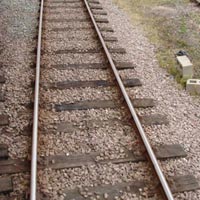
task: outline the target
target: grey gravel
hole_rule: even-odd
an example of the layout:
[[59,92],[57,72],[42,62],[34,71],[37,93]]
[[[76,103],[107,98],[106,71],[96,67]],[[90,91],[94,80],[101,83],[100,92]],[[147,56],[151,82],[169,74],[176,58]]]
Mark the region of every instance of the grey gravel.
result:
[[[39,2],[35,0],[31,1],[21,0],[17,1],[3,0],[0,3],[0,13],[1,11],[0,20],[1,27],[0,34],[0,45],[3,49],[0,53],[1,70],[5,76],[7,82],[3,85],[2,90],[5,95],[4,107],[0,112],[9,115],[9,125],[3,129],[1,127],[1,132],[0,143],[7,144],[9,148],[9,159],[17,159],[21,158],[25,159],[29,159],[30,153],[31,137],[28,135],[22,135],[22,131],[32,120],[32,111],[26,108],[26,104],[30,102],[32,98],[32,92],[31,83],[33,80],[35,71],[31,67],[35,60],[34,48],[36,47],[36,40],[32,38],[36,36],[37,31],[36,27],[38,23],[37,19],[38,15]],[[12,178],[14,191],[10,193],[11,197],[27,192],[30,184],[29,179],[30,178],[29,173],[10,174]]]
[[63,112],[57,113],[41,109],[40,118],[41,116],[41,122],[50,123],[55,123],[61,121],[65,121],[76,122],[78,123],[84,119],[86,120],[90,120],[94,119],[98,120],[107,120],[110,118],[122,119],[122,118],[125,114],[126,113],[122,111],[117,109],[116,110],[112,109],[103,109],[99,111],[94,109],[82,111],[77,111]]
[[[50,69],[52,70],[46,69],[48,70],[44,70],[41,76],[42,79],[49,82],[67,81],[75,81],[94,80],[111,80],[110,72],[107,70],[100,70],[84,69],[80,69],[64,70]],[[94,77],[94,72],[96,72],[95,75]],[[84,59],[87,60],[87,58]]]
[[52,41],[48,40],[48,41],[43,43],[43,48],[44,50],[49,52],[50,51],[54,52],[55,51],[60,50],[75,49],[84,49],[82,48],[87,47],[87,49],[98,48],[100,44],[96,41],[91,43],[91,41],[87,41],[77,42],[77,40],[72,41],[68,42],[69,40],[70,39],[66,38],[62,40],[54,40]]
[[[57,22],[47,22],[44,24],[45,30],[45,32],[48,31],[46,32],[50,31],[48,32],[52,31],[52,33],[53,33],[52,29],[61,28],[63,29],[68,28],[79,29],[83,27],[91,27],[91,24],[87,22],[76,23],[72,22],[65,22],[67,23],[61,22],[63,23]],[[88,28],[88,31],[86,28],[87,32],[94,32],[89,29]],[[83,31],[85,30],[81,30],[81,32]],[[70,30],[66,31],[67,32]],[[51,35],[50,36],[51,38]]]
[[[86,126],[84,130],[84,121],[93,120],[99,121],[116,118],[121,119],[125,119],[127,114],[121,109],[115,110],[108,109],[77,111],[55,113],[54,110],[48,111],[43,108],[40,113],[41,132],[46,132],[39,135],[39,155],[44,156],[63,154],[66,155],[73,155],[83,153],[100,152],[100,156],[96,158],[97,160],[119,158],[126,157],[125,152],[128,148],[130,150],[139,146],[138,140],[132,128],[129,127],[123,128],[119,120],[116,124],[112,124],[94,127]],[[143,166],[145,164],[131,164],[129,165],[133,166],[128,168],[129,164],[115,165],[109,165],[99,166],[97,165],[84,167],[81,169],[71,169],[70,172],[75,172],[74,176],[66,179],[68,170],[57,170],[57,175],[49,169],[43,170],[38,173],[47,174],[47,176],[41,176],[40,186],[40,190],[50,195],[52,199],[64,199],[65,194],[62,194],[62,189],[71,189],[78,186],[93,186],[102,183],[106,184],[131,180],[131,176],[129,170],[139,165]],[[95,89],[87,88],[60,91],[58,90],[41,90],[41,103],[66,101],[72,103],[79,100],[104,99],[116,99],[117,89],[108,87]],[[110,71],[106,70],[82,69],[72,69],[60,70],[44,68],[41,72],[41,80],[47,84],[57,81],[64,81],[68,80],[72,81],[81,80],[112,80]],[[82,48],[95,47],[94,44],[86,46],[86,44],[93,41],[93,31],[89,30],[79,31],[67,30],[57,33],[48,30],[44,32],[45,38],[50,38],[45,43],[44,48],[57,49],[56,44],[59,44],[60,48]],[[42,64],[48,67],[55,64],[84,63],[88,63],[105,62],[104,54],[101,53],[81,55],[68,53],[59,55],[53,54],[44,54],[42,58]],[[60,122],[71,123],[76,125],[77,129],[63,132],[56,132],[55,128],[55,124]],[[134,171],[134,176],[143,179],[151,179],[147,173],[144,177],[142,169]],[[126,55],[113,54],[113,58],[123,61],[130,61]],[[58,27],[58,23],[47,23],[51,28]],[[113,174],[116,170],[120,170],[121,177],[117,177]],[[118,43],[107,43],[113,47],[119,47]],[[59,43],[57,39],[50,41],[54,37],[59,35]],[[101,181],[101,173],[106,179]],[[149,166],[145,165],[145,169],[149,170]],[[108,198],[108,194],[104,194],[104,198]],[[69,22],[70,26],[77,24]],[[47,129],[55,131],[49,133]],[[68,39],[73,36],[73,40]],[[62,37],[66,39],[61,41]],[[125,196],[130,194],[124,194],[124,200]],[[133,194],[133,198],[137,198]],[[62,24],[65,28],[65,23]],[[86,178],[82,179],[85,175]],[[87,37],[87,42],[85,40]]]
[[0,139],[0,143],[6,143],[9,147],[9,156],[12,158],[25,158],[29,156],[30,137],[20,135],[23,128],[30,123],[32,112],[26,109],[24,105],[30,102],[32,98],[32,89],[30,86],[34,76],[34,70],[30,68],[36,58],[32,52],[35,48],[36,42],[33,38],[36,32],[37,18],[38,2],[33,1],[31,2],[21,0],[19,1],[0,1],[1,15],[0,19],[1,23],[1,27],[0,36],[1,44],[4,48],[3,52],[1,53],[0,58],[2,65],[1,69],[4,73],[6,78],[6,82],[3,86],[3,90],[6,99],[5,103],[5,109],[0,112],[9,114],[9,125],[1,135]]
[[[169,126],[160,126],[144,127],[147,134],[152,144],[156,145],[165,143],[182,143],[188,154],[188,158],[169,160],[161,163],[166,176],[191,173],[200,179],[200,170],[199,163],[200,159],[199,140],[199,129],[198,125],[200,121],[199,99],[191,97],[176,84],[172,77],[159,67],[155,55],[155,47],[148,42],[141,27],[131,24],[128,16],[114,5],[111,0],[105,1],[101,0],[104,7],[108,12],[111,23],[119,40],[119,45],[125,47],[129,55],[112,55],[118,61],[132,61],[136,68],[135,70],[127,70],[120,73],[122,77],[132,78],[140,77],[144,86],[139,88],[128,89],[129,95],[133,97],[150,97],[156,99],[158,104],[155,108],[143,110],[138,108],[138,113],[143,114],[155,113],[159,112],[167,115],[170,122]],[[9,144],[9,154],[11,158],[29,158],[30,137],[20,135],[21,130],[30,122],[31,115],[23,105],[30,102],[32,93],[30,85],[34,77],[34,70],[29,67],[35,58],[32,52],[36,44],[32,39],[36,32],[38,1],[29,2],[22,0],[19,1],[0,1],[0,8],[3,13],[0,18],[2,28],[0,32],[1,44],[5,49],[0,56],[4,71],[8,80],[3,88],[6,93],[6,105],[1,105],[5,113],[9,113],[10,119],[10,124],[6,131],[11,134],[1,134],[0,142]],[[144,163],[132,164],[115,165],[91,165],[76,169],[60,170],[45,169],[38,172],[40,191],[49,194],[52,200],[64,199],[66,195],[62,193],[64,189],[72,189],[76,187],[93,186],[100,184],[110,184],[137,179],[146,179],[150,182],[153,178],[148,166]],[[131,139],[131,130],[127,130],[126,137],[123,130],[119,125],[115,127],[111,126],[97,127],[90,132],[84,131],[78,131],[71,133],[41,134],[38,142],[44,145],[39,147],[39,155],[45,155],[81,153],[95,151],[101,151],[105,153],[104,158],[123,157],[122,150],[124,146],[131,148],[137,144],[137,138]],[[107,109],[98,111],[94,110],[66,112],[57,113],[41,109],[40,116],[40,123],[45,127],[51,127],[50,123],[57,123],[63,121],[68,121],[78,124],[84,120],[105,120],[113,117],[121,119],[127,114],[123,111]],[[90,97],[96,99],[115,97],[116,91],[110,88],[105,89],[101,88],[95,89],[84,89],[57,91],[42,91],[42,101],[50,102],[61,101],[67,101],[71,102],[83,99]],[[42,80],[51,82],[65,80],[81,80],[106,79],[110,78],[109,73],[96,70],[72,70],[62,71],[54,70],[48,71],[42,70]],[[100,62],[105,60],[103,54],[85,56],[79,55],[51,55],[45,54],[41,63],[47,66],[54,64],[65,64],[77,62]],[[52,33],[51,28],[74,27],[82,27],[77,23],[66,24],[56,23],[47,23],[44,36],[50,39],[57,37],[61,38],[69,36],[89,39],[93,35],[91,31]],[[11,195],[20,194],[29,187],[29,173],[14,175],[14,186],[15,190]],[[200,199],[200,191],[175,194],[175,199]],[[120,199],[147,199],[145,191],[141,191],[140,197],[125,192]],[[71,17],[80,9],[59,8],[53,11],[69,13]],[[84,46],[89,43],[85,40],[79,46]],[[59,44],[64,48],[70,46]],[[49,47],[54,48],[53,42]],[[151,199],[160,199],[156,196]],[[105,199],[109,196],[104,194]]]
[[70,155],[78,153],[86,153],[95,152],[104,153],[104,159],[114,158],[125,157],[125,148],[131,149],[134,144],[138,142],[136,138],[135,142],[132,136],[132,129],[125,129],[125,130],[118,125],[112,126],[113,125],[109,126],[93,128],[90,130],[80,131],[78,130],[62,133],[40,135],[40,142],[44,145],[41,145],[39,149],[40,155],[49,155],[68,154]]
[[48,40],[62,40],[62,38],[67,38],[69,42],[70,41],[75,40],[76,37],[79,41],[82,40],[90,40],[92,34],[93,36],[95,35],[91,32],[88,32],[87,29],[86,30],[82,30],[81,32],[83,32],[81,35],[80,31],[76,31],[67,32],[65,31],[56,32],[52,31],[50,36],[46,34],[43,35],[43,39],[44,38]]
[[[123,181],[130,181],[134,179],[141,179],[141,173],[144,177],[147,173],[149,174],[150,172],[148,168],[145,164],[141,163],[139,164],[130,164],[114,165],[110,164],[97,166],[93,165],[85,166],[81,168],[77,168],[65,170],[55,170],[47,169],[43,171],[39,171],[39,180],[41,187],[41,191],[45,192],[45,193],[49,194],[52,199],[62,199],[62,193],[64,196],[64,191],[67,190],[74,189],[74,185],[81,189],[83,187],[89,187],[96,186],[100,184],[114,184]],[[144,198],[136,196],[132,195],[124,194],[138,200]],[[151,176],[145,180],[151,181]],[[153,199],[157,199],[155,196]],[[45,188],[49,188],[48,190]],[[57,190],[54,189],[57,188]]]
[[[82,12],[68,13],[67,19],[66,17],[66,13],[63,12],[59,13],[59,16],[57,13],[53,12],[52,13],[46,12],[44,16],[44,17],[47,16],[49,17],[45,19],[49,19],[47,20],[56,19],[63,19],[61,20],[68,19],[66,20],[73,19],[84,19],[88,18],[88,16],[86,13]],[[88,22],[90,22],[89,19],[88,20]],[[77,23],[78,25],[81,23]]]
[[[77,101],[81,101],[83,98],[85,101],[94,100],[109,100],[116,99],[118,98],[118,94],[117,94],[115,89],[111,88],[104,88],[98,87],[100,88],[86,88],[76,89],[58,90],[48,90],[44,93],[41,92],[42,100],[48,104],[49,103],[58,103],[65,102],[72,103]],[[49,99],[49,97],[51,94],[51,99]]]
[[[98,54],[87,54],[87,58],[84,54],[72,54],[68,53],[68,56],[65,56],[65,54],[56,55],[52,54],[50,57],[50,54],[46,54],[43,56],[41,64],[44,65],[44,63],[47,67],[48,65],[63,64],[73,64],[75,59],[76,63],[90,63],[97,62],[97,63],[101,62],[105,62],[104,59],[104,55],[100,53]],[[49,64],[50,63],[52,64]]]

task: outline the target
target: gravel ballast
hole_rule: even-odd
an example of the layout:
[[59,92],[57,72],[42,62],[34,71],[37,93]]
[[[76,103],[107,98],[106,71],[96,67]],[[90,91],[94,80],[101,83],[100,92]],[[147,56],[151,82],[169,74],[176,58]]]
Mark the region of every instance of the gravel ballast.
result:
[[22,0],[18,1],[0,1],[1,13],[0,21],[1,23],[1,27],[0,36],[1,44],[4,48],[0,56],[1,67],[1,71],[3,71],[7,82],[3,86],[2,90],[5,95],[5,109],[0,111],[9,115],[9,124],[2,133],[0,139],[0,143],[6,143],[9,147],[9,156],[12,158],[27,158],[30,153],[29,149],[30,145],[30,137],[21,135],[21,132],[25,126],[30,123],[32,111],[27,109],[25,105],[29,103],[32,99],[32,93],[31,82],[33,81],[35,72],[31,67],[35,60],[34,48],[36,47],[36,40],[32,39],[36,36],[36,31],[38,12],[38,2],[34,1],[27,3],[27,1]]
[[[192,97],[178,85],[172,77],[163,69],[159,67],[155,53],[156,49],[147,39],[143,30],[138,24],[134,25],[129,16],[124,11],[120,9],[110,0],[106,1],[100,0],[105,10],[108,14],[108,17],[110,21],[121,46],[125,46],[129,57],[136,67],[134,72],[130,70],[121,73],[126,76],[129,77],[133,75],[139,77],[143,84],[143,87],[135,89],[129,89],[129,95],[135,97],[147,97],[154,98],[157,102],[157,107],[145,112],[160,112],[167,115],[170,123],[168,126],[157,126],[144,128],[150,140],[151,144],[167,144],[177,143],[182,144],[188,155],[186,158],[169,160],[161,163],[164,172],[166,176],[188,174],[193,174],[199,181],[200,177],[200,165],[199,167],[200,159],[200,139],[199,134],[200,130],[199,126],[200,122],[200,109],[199,105],[200,101],[198,97]],[[176,194],[174,199],[185,199],[196,200],[200,199],[200,190],[192,192],[185,192],[181,194]]]
[[[55,88],[54,90],[48,88],[48,84],[61,81],[81,81],[104,80],[113,81],[111,70],[85,69],[77,68],[62,70],[50,68],[55,64],[86,63],[104,63],[107,61],[103,52],[100,48],[100,52],[79,54],[80,53],[60,52],[44,53],[42,56],[42,65],[46,67],[41,69],[41,80],[47,87],[40,90],[41,94],[40,99],[41,106],[43,106],[40,110],[40,129],[38,153],[41,156],[63,155],[75,157],[78,154],[99,153],[95,160],[117,159],[127,157],[127,151],[133,148],[135,153],[138,153],[140,144],[132,127],[122,125],[122,121],[127,119],[127,115],[122,105],[115,109],[95,109],[56,112],[54,105],[64,102],[69,103],[73,103],[78,101],[95,100],[119,100],[117,87],[111,87],[85,88],[61,90]],[[93,186],[101,184],[118,183],[125,181],[131,180],[131,176],[143,179],[151,179],[150,173],[151,169],[148,164],[141,163],[137,164],[133,164],[110,165],[112,164],[100,165],[94,165],[90,164],[77,169],[63,170],[41,170],[39,177],[39,182],[38,189],[43,192],[52,199],[64,199],[63,189],[68,190],[79,187]],[[101,45],[94,41],[94,29],[78,30],[66,29],[62,31],[58,30],[59,42],[56,38],[57,33],[49,30],[48,26],[53,29],[59,25],[56,23],[47,23],[44,32],[45,38],[49,38],[43,46],[44,50],[75,49],[79,48],[85,50],[91,48],[102,47]],[[113,57],[120,61],[125,60],[129,61],[127,56],[115,53]],[[56,124],[63,123],[66,125],[65,131],[56,131]],[[99,122],[105,120],[110,120],[110,123],[106,124],[95,125],[94,121]],[[62,14],[58,14],[57,18],[61,17],[66,18],[72,15],[68,13]],[[139,197],[132,196],[129,194],[125,194],[124,199],[128,199],[127,195],[134,199],[142,199]],[[117,48],[120,46],[112,42],[107,44],[111,47]],[[141,165],[141,169],[131,171],[132,168],[136,168]],[[44,106],[48,103],[52,104],[49,109]],[[76,22],[67,24],[76,27]],[[85,41],[85,36],[87,36],[87,41]],[[112,119],[117,120],[112,123]],[[70,129],[71,124],[74,128]],[[72,175],[73,171],[76,174]]]
[[[45,193],[50,196],[52,200],[57,200],[55,199],[63,200],[68,195],[63,191],[71,190],[77,187],[81,189],[84,187],[92,187],[103,184],[115,184],[123,181],[127,182],[133,180],[141,180],[141,177],[145,177],[151,173],[147,165],[143,163],[135,164],[131,164],[127,164],[115,165],[111,164],[101,165],[100,166],[94,165],[85,166],[81,168],[68,169],[60,170],[55,170],[47,169],[43,171],[39,171],[39,180],[41,187],[41,191]],[[127,199],[134,200],[149,199],[145,197],[145,193],[142,189],[140,197],[129,194],[129,198],[124,198]],[[149,176],[148,180],[144,178],[142,180],[151,181],[153,177]],[[158,200],[159,198],[154,197],[153,200]],[[98,199],[97,197],[94,199]],[[121,199],[120,197],[117,198]]]
[[[1,127],[0,143],[9,145],[8,146],[9,159],[24,159],[26,160],[30,158],[30,153],[31,139],[30,134],[24,135],[23,136],[22,131],[32,120],[32,109],[27,109],[26,105],[31,101],[33,96],[31,82],[34,80],[35,70],[31,67],[35,61],[35,55],[34,50],[36,46],[36,41],[35,39],[37,31],[39,2],[34,0],[33,1],[19,0],[15,1],[5,0],[0,1],[0,13],[1,11],[0,20],[1,27],[0,34],[0,45],[3,49],[0,53],[0,66],[2,71],[7,81],[2,85],[2,90],[5,95],[5,102],[0,104],[4,104],[4,108],[0,112],[9,115],[9,125],[5,127]],[[28,191],[30,180],[30,175],[27,171],[27,173],[12,174],[13,190],[10,194],[11,198],[16,199],[14,196],[24,194]],[[7,199],[3,197],[3,194],[0,194],[0,198]],[[1,175],[5,177],[10,175]]]
[[[193,174],[200,180],[200,166],[199,128],[200,116],[199,99],[191,97],[175,83],[172,77],[159,67],[155,55],[155,48],[144,35],[142,28],[131,23],[129,17],[109,0],[108,1],[100,0],[104,8],[108,13],[108,18],[119,41],[119,46],[126,48],[128,55],[112,55],[118,61],[130,61],[136,66],[135,70],[127,70],[120,72],[121,78],[140,78],[144,86],[133,88],[127,90],[130,96],[139,98],[143,97],[155,99],[158,104],[152,109],[137,109],[138,113],[142,114],[159,113],[166,114],[170,122],[168,126],[164,125],[144,127],[146,133],[152,145],[179,143],[183,145],[188,154],[187,158],[169,160],[160,162],[166,177],[176,175]],[[9,144],[9,157],[14,158],[30,158],[30,137],[19,134],[29,124],[31,117],[24,105],[30,102],[32,95],[31,83],[34,78],[34,69],[29,68],[35,58],[33,51],[35,47],[35,38],[38,10],[38,1],[29,2],[21,0],[16,2],[0,1],[4,13],[0,18],[3,25],[0,37],[4,39],[0,43],[6,48],[1,55],[1,60],[7,81],[3,89],[6,93],[7,102],[1,106],[11,119],[6,134],[1,134],[0,143]],[[108,120],[114,118],[121,120],[127,116],[125,111],[120,108],[115,110],[109,109],[63,112],[56,113],[53,109],[45,109],[42,104],[40,112],[40,127],[46,129],[44,135],[40,129],[38,155],[45,156],[61,154],[71,155],[77,153],[89,153],[93,151],[103,152],[102,159],[124,157],[124,148],[130,149],[138,145],[138,141],[134,132],[130,127],[122,128],[121,124],[98,127],[92,129],[78,130],[69,133],[47,132],[57,123],[65,121],[76,124],[80,129],[83,122],[91,120]],[[153,183],[154,178],[148,163],[128,163],[117,165],[112,164],[100,165],[90,165],[72,169],[56,170],[47,169],[38,171],[38,187],[39,191],[49,195],[51,200],[62,200],[66,198],[65,190],[93,186],[100,184],[111,184],[135,180],[147,180]],[[79,54],[74,55],[70,53],[66,55],[44,54],[42,58],[42,63],[46,68],[41,69],[41,80],[50,83],[57,81],[73,80],[111,80],[110,72],[90,69],[85,70],[77,69],[62,71],[55,69],[47,69],[54,64],[85,63],[106,62],[103,53],[83,55]],[[41,89],[41,104],[66,101],[71,102],[93,99],[114,99],[118,94],[116,89],[108,87],[95,89],[88,88],[61,90]],[[55,47],[53,37],[65,38],[66,44],[68,35],[74,33],[73,37],[87,38],[87,41],[80,41],[78,47],[83,48],[88,44],[93,35],[92,31],[68,31],[56,33],[49,31],[53,28],[63,28],[62,23],[46,23],[46,30],[43,35],[53,42],[47,46],[51,49]],[[14,191],[10,196],[27,192],[29,185],[29,173],[14,174]],[[175,194],[175,199],[187,200],[200,200],[200,191]],[[124,193],[121,199],[130,200],[149,199],[143,190],[139,196]],[[82,9],[77,9],[58,8],[53,11],[66,13],[70,11],[71,15]],[[61,48],[78,46],[73,41],[70,45],[60,43]],[[71,23],[71,27],[77,27],[77,23]],[[156,200],[161,198],[155,196],[151,199]]]

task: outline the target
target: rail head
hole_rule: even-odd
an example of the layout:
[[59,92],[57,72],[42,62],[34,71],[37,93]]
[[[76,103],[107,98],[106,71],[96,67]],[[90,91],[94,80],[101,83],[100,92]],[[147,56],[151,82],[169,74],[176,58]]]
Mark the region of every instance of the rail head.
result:
[[38,136],[38,123],[39,103],[39,95],[40,75],[40,68],[41,52],[41,48],[42,32],[42,28],[43,12],[44,0],[41,0],[40,9],[39,25],[38,36],[37,50],[36,67],[35,85],[34,102],[34,106],[33,121],[32,140],[32,147],[31,166],[31,172],[30,191],[30,200],[36,200],[37,196],[37,156]]
[[145,147],[151,162],[153,166],[158,178],[160,182],[166,198],[168,200],[174,200],[173,196],[165,177],[157,160],[152,148],[144,131],[140,121],[133,106],[129,97],[124,86],[117,69],[115,65],[104,40],[96,22],[94,18],[91,10],[87,1],[88,0],[84,0],[86,7],[91,18],[93,24],[97,33],[104,50],[111,66],[112,70],[114,74],[118,84],[128,107],[132,117],[134,121],[141,138],[143,143],[144,143]]

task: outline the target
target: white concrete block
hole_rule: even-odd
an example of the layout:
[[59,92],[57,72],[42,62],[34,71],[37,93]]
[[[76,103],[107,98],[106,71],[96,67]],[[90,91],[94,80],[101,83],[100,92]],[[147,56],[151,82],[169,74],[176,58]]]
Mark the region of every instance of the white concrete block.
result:
[[186,90],[192,95],[200,95],[200,79],[188,79],[186,85]]
[[177,56],[177,60],[180,65],[181,69],[180,70],[183,78],[192,78],[193,76],[193,65],[189,59],[186,55],[182,56]]

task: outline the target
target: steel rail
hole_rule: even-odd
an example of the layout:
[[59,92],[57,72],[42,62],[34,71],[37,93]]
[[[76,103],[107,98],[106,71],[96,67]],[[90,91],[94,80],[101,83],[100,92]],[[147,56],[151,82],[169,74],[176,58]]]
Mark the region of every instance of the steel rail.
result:
[[36,72],[35,85],[34,104],[33,124],[32,137],[32,148],[31,167],[31,174],[30,193],[30,200],[36,200],[37,196],[37,156],[38,136],[38,125],[39,105],[39,94],[40,74],[40,70],[41,50],[41,44],[42,32],[42,28],[43,10],[44,0],[41,0],[40,12],[39,23],[38,39],[37,50]]
[[139,132],[141,138],[144,144],[149,157],[153,165],[155,171],[161,184],[165,195],[168,200],[174,200],[173,196],[168,184],[162,171],[159,165],[155,155],[151,146],[144,131],[133,106],[127,93],[122,81],[111,56],[100,32],[92,13],[88,3],[87,0],[84,0],[86,6],[92,21],[97,33],[105,52],[111,66],[116,79],[124,98],[126,102],[133,119]]

